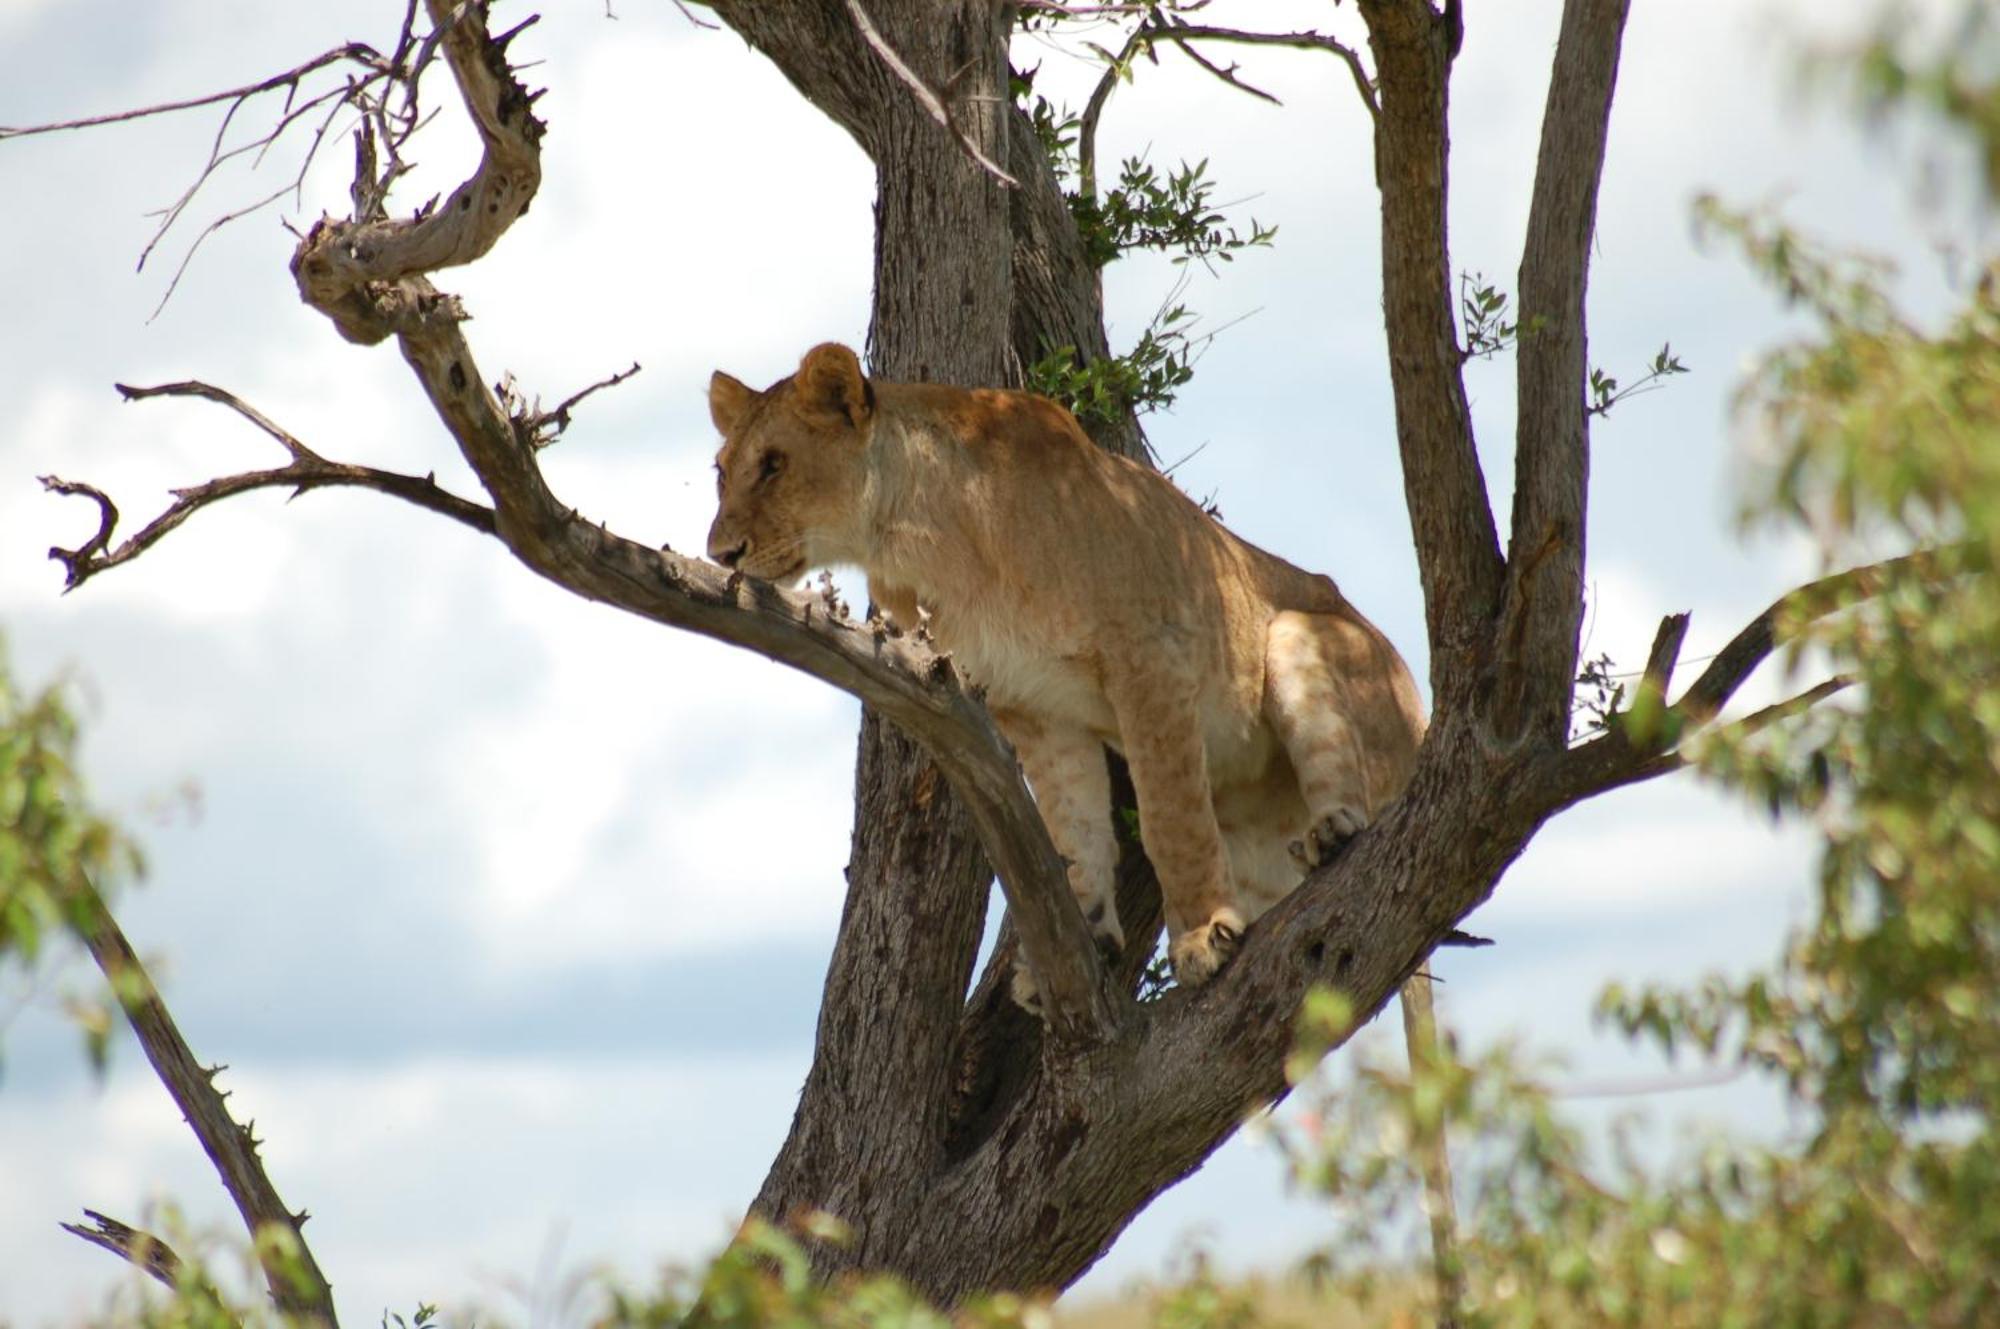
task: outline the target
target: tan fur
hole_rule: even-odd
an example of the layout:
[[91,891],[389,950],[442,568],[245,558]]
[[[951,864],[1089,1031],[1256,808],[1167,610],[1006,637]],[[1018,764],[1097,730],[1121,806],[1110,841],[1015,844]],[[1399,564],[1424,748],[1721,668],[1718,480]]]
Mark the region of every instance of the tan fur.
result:
[[[711,414],[725,439],[717,461],[720,506],[708,539],[710,557],[761,578],[788,579],[823,564],[859,565],[879,606],[912,625],[921,604],[933,635],[970,680],[984,687],[996,722],[1014,745],[1092,930],[1109,944],[1122,939],[1111,890],[1116,854],[1102,744],[1126,756],[1138,796],[1141,836],[1162,883],[1173,967],[1182,983],[1202,983],[1227,959],[1243,929],[1401,792],[1425,727],[1413,679],[1392,645],[1323,577],[1306,573],[1232,535],[1160,475],[1096,448],[1062,407],[1031,394],[866,381],[853,351],[830,343],[808,352],[797,375],[759,393],[718,371],[710,385]],[[1016,994],[1032,1000],[1033,981],[1020,974]]]

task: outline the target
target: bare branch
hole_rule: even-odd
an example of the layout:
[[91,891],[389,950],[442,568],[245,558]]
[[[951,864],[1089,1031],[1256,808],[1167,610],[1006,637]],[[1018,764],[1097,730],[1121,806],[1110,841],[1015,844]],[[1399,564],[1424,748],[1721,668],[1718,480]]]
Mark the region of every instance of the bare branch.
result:
[[[285,1207],[263,1169],[250,1128],[235,1123],[213,1083],[214,1070],[204,1069],[190,1050],[145,969],[93,885],[79,876],[68,884],[71,923],[111,987],[152,1066],[213,1163],[258,1252],[271,1296],[281,1310],[332,1329],[336,1321],[330,1289],[300,1231],[304,1218]],[[271,1230],[284,1234],[291,1251],[281,1253],[262,1237]],[[119,1248],[66,1224],[68,1229],[109,1249]],[[165,1275],[143,1264],[159,1278]]]
[[1274,105],[1283,105],[1276,96],[1241,79],[1238,73],[1240,65],[1233,63],[1224,67],[1203,56],[1189,41],[1175,37],[1170,37],[1176,46],[1195,64],[1224,83],[1248,94]]
[[[1571,753],[1582,754],[1603,744],[1612,745],[1604,753],[1590,753],[1601,760],[1589,763],[1580,755],[1571,756],[1575,768],[1566,773],[1575,781],[1576,789],[1561,802],[1563,806],[1603,793],[1677,772],[1691,763],[1681,747],[1647,756],[1636,754],[1628,742],[1621,754],[1613,740],[1624,737],[1617,729]],[[1772,704],[1710,732],[1711,737],[1725,743],[1749,736],[1780,720],[1796,716],[1853,685],[1854,679],[1838,674],[1794,696]]]
[[960,125],[950,109],[938,95],[895,51],[882,36],[858,0],[845,0],[845,6],[862,38],[896,78],[907,86],[926,113],[955,137],[969,157],[1004,188],[1015,189],[1020,183],[985,152],[972,134]]
[[237,106],[265,93],[280,89],[294,92],[306,76],[321,69],[345,62],[353,62],[378,73],[387,73],[389,65],[374,48],[364,43],[354,42],[325,52],[302,64],[258,82],[199,97],[89,117],[22,127],[0,127],[0,140],[122,123],[230,102],[232,115]]
[[[1715,719],[1734,694],[1786,638],[1812,622],[1877,595],[1897,579],[1912,576],[1927,580],[1956,575],[1965,545],[1925,550],[1829,575],[1781,596],[1740,630],[1710,661],[1706,669],[1643,735],[1635,735],[1629,725],[1613,724],[1602,736],[1559,754],[1546,767],[1534,793],[1553,811],[1606,791],[1676,771],[1687,763],[1678,748]],[[1837,675],[1793,697],[1731,723],[1716,733],[1740,737],[1807,709],[1850,685],[1852,680]],[[1686,632],[1673,626],[1675,615],[1662,622],[1643,686],[1649,686],[1660,662],[1669,656],[1664,643]],[[1657,669],[1663,691],[1667,669]]]
[[1688,629],[1690,614],[1678,613],[1665,616],[1658,627],[1641,680],[1640,689],[1662,697],[1666,693]]
[[290,488],[295,496],[315,489],[346,486],[374,489],[447,516],[487,535],[496,533],[493,511],[450,493],[436,484],[434,476],[418,477],[326,460],[262,414],[227,391],[202,382],[183,382],[142,388],[118,385],[127,401],[160,396],[195,396],[226,405],[251,421],[285,447],[293,459],[287,466],[226,476],[172,491],[175,499],[165,512],[113,549],[108,547],[120,514],[110,498],[95,487],[50,475],[41,477],[41,484],[53,493],[91,498],[99,507],[100,523],[96,534],[75,549],[53,548],[48,553],[65,568],[65,590],[73,590],[91,577],[139,556],[203,507],[236,494],[267,488]]
[[1204,41],[1328,51],[1338,56],[1348,68],[1356,89],[1372,119],[1378,119],[1380,112],[1375,85],[1355,49],[1331,35],[1313,31],[1282,33],[1266,33],[1170,21],[1147,30],[1153,40],[1169,40],[1213,73],[1253,94],[1275,103],[1277,99],[1228,76],[1195,54],[1191,42]]
[[629,369],[611,375],[591,384],[568,397],[552,410],[544,412],[537,409],[517,421],[527,431],[533,444],[537,449],[551,445],[570,424],[572,409],[594,393],[621,384],[641,371],[641,365],[635,360]]
[[1672,708],[1687,725],[1700,725],[1712,719],[1779,643],[1783,626],[1807,623],[1879,593],[1892,579],[1911,574],[1928,579],[1952,571],[1957,551],[1956,547],[1921,551],[1827,576],[1780,597],[1735,635],[1714,658]]
[[84,1213],[90,1224],[63,1222],[58,1225],[65,1231],[118,1256],[172,1289],[179,1289],[183,1271],[182,1261],[168,1245],[157,1237],[93,1210],[85,1209]]

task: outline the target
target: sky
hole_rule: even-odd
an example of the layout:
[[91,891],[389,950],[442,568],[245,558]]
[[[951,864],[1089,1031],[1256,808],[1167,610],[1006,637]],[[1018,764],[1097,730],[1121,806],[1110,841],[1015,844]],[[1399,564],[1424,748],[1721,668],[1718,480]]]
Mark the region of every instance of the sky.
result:
[[[83,761],[101,801],[140,834],[152,871],[118,906],[189,1038],[266,1140],[265,1158],[354,1324],[428,1300],[551,1324],[575,1317],[574,1275],[697,1260],[724,1242],[790,1123],[842,894],[857,707],[844,696],[754,656],[625,618],[543,584],[483,537],[373,493],[251,494],[201,513],[150,553],[66,597],[45,550],[89,535],[90,506],[40,491],[47,471],[107,487],[135,528],[180,484],[283,460],[245,422],[200,401],[121,404],[111,385],[202,378],[237,392],[323,453],[477,489],[392,349],[351,347],[297,300],[286,269],[295,227],[346,203],[341,144],[286,203],[211,236],[157,315],[175,266],[206,220],[281,186],[298,167],[298,143],[214,180],[140,271],[133,265],[217,132],[213,111],[0,144],[0,626],[20,677],[73,679],[88,719]],[[490,257],[438,280],[465,300],[482,369],[553,401],[636,360],[644,372],[588,402],[543,465],[562,498],[628,536],[698,550],[712,509],[708,373],[773,380],[811,343],[866,335],[873,177],[864,156],[732,33],[697,29],[661,0],[557,4],[514,48],[545,86],[544,189]],[[1694,611],[1685,658],[1698,661],[1817,562],[1803,542],[1738,532],[1743,462],[1728,403],[1751,357],[1800,327],[1726,250],[1696,241],[1690,203],[1703,190],[1786,213],[1835,240],[1907,257],[1916,298],[1936,295],[1906,150],[1797,95],[1793,37],[1838,31],[1860,5],[1685,0],[1636,4],[1620,73],[1590,286],[1592,361],[1627,379],[1666,342],[1694,372],[1595,425],[1588,654],[1635,670],[1663,612]],[[1219,333],[1178,403],[1147,426],[1177,480],[1253,541],[1335,579],[1425,673],[1421,605],[1395,458],[1365,119],[1342,67],[1304,52],[1246,51],[1231,57],[1285,106],[1256,103],[1170,57],[1110,102],[1100,157],[1207,158],[1224,197],[1279,230],[1275,247],[1192,278],[1184,297]],[[1564,1052],[1580,1080],[1659,1072],[1661,1064],[1591,1032],[1590,1000],[1605,981],[1677,980],[1766,960],[1806,910],[1810,842],[1684,777],[1588,804],[1545,830],[1470,924],[1498,945],[1439,957],[1441,1015],[1472,1046],[1515,1035]],[[33,980],[0,976],[0,1324],[62,1324],[101,1304],[129,1275],[55,1226],[84,1207],[149,1222],[171,1201],[195,1229],[227,1234],[234,1218],[205,1161],[129,1039],[95,1080],[60,1009],[92,976],[75,960]],[[247,0],[5,0],[0,17],[0,125],[38,124],[251,82],[352,37],[392,43],[399,3],[304,6]],[[1475,6],[1454,85],[1453,262],[1509,285],[1522,239],[1556,3]],[[1138,1219],[1081,1290],[1112,1297],[1197,1242],[1232,1268],[1275,1268],[1331,1229],[1267,1145],[1242,1138]],[[1772,1093],[1741,1083],[1648,1102],[1668,1136],[1710,1121],[1775,1135],[1791,1126]],[[1512,366],[1501,360],[1468,371],[1496,511],[1506,513]],[[1106,274],[1113,344],[1129,345],[1180,271],[1136,258]],[[420,144],[407,209],[468,171],[472,140],[446,109]],[[1352,6],[1221,4],[1211,19],[1356,30]],[[1015,55],[1079,105],[1095,71],[1075,54],[1024,41]]]

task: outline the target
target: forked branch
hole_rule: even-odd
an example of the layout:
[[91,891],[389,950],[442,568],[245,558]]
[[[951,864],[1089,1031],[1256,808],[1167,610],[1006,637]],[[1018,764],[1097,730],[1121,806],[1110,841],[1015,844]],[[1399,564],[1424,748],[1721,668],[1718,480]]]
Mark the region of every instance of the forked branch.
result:
[[264,488],[289,488],[295,497],[314,489],[343,486],[375,489],[448,517],[485,534],[495,533],[493,511],[439,487],[432,475],[420,477],[327,460],[234,394],[203,382],[189,381],[149,387],[116,386],[127,401],[163,396],[194,396],[226,405],[278,441],[292,457],[290,463],[280,467],[225,476],[175,490],[169,507],[134,535],[111,547],[120,513],[111,499],[97,487],[48,475],[40,477],[44,488],[59,494],[88,497],[99,507],[99,530],[73,550],[54,546],[48,553],[65,568],[65,590],[75,589],[94,575],[136,558],[204,506],[238,494]]
[[[1651,713],[1642,726],[1613,722],[1601,736],[1556,756],[1547,767],[1546,791],[1553,810],[1609,790],[1656,777],[1685,767],[1684,742],[1708,728],[1753,673],[1781,645],[1815,621],[1873,598],[1898,580],[1911,577],[1927,580],[1958,575],[1958,547],[1925,550],[1829,575],[1781,596],[1734,635],[1675,703]],[[1850,686],[1853,680],[1838,674],[1798,694],[1723,726],[1729,734],[1746,735],[1802,712]],[[1640,696],[1664,699],[1686,625],[1686,615],[1670,615],[1661,623],[1641,686]]]

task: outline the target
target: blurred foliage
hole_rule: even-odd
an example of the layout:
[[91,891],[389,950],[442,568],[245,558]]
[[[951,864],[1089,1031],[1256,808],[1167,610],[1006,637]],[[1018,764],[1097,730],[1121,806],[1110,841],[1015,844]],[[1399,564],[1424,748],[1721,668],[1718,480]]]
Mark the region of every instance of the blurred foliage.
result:
[[[1277,1132],[1301,1181],[1335,1198],[1339,1220],[1326,1265],[1353,1273],[1414,1265],[1422,1237],[1416,1140],[1443,1123],[1452,1136],[1463,1229],[1459,1253],[1470,1297],[1461,1322],[1479,1325],[1988,1325],[2000,1310],[2000,842],[2000,261],[1984,264],[1949,317],[1923,321],[1897,307],[1888,263],[1829,252],[1774,218],[1703,202],[1704,229],[1739,250],[1809,321],[1810,332],[1762,357],[1740,390],[1737,414],[1756,456],[1748,507],[1753,521],[1811,535],[1829,572],[1919,552],[1800,601],[1779,630],[1792,671],[1831,669],[1854,685],[1797,720],[1746,736],[1725,731],[1691,741],[1703,771],[1778,815],[1808,819],[1821,838],[1815,913],[1765,971],[1679,989],[1607,990],[1599,1013],[1628,1038],[1762,1075],[1782,1088],[1798,1135],[1780,1143],[1714,1137],[1664,1163],[1627,1121],[1594,1145],[1559,1112],[1543,1075],[1518,1048],[1406,1070],[1361,1057],[1337,1096],[1309,1081],[1307,1116]],[[1989,207],[1999,182],[2000,10],[1967,4],[1955,24],[1887,22],[1845,56],[1850,81],[1878,114],[1904,109],[1977,145]],[[1337,1004],[1309,1023],[1294,1072],[1303,1074],[1341,1029]],[[1495,322],[1502,307],[1482,296],[1475,312]]]
[[[14,679],[0,640],[0,966],[15,965],[32,970],[53,938],[84,920],[86,904],[71,887],[78,881],[96,882],[101,890],[138,874],[144,866],[138,850],[120,829],[93,809],[75,760],[79,731],[67,690],[59,684],[28,693]],[[102,1069],[113,1024],[111,1003],[99,997],[72,997],[64,1003],[83,1033],[91,1062]]]

